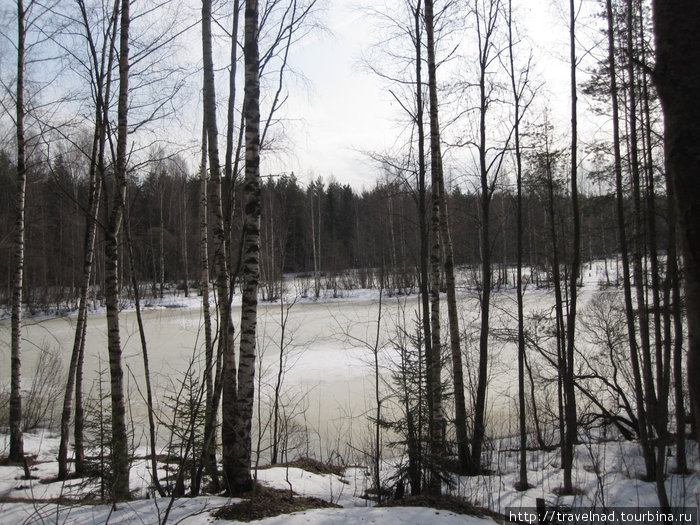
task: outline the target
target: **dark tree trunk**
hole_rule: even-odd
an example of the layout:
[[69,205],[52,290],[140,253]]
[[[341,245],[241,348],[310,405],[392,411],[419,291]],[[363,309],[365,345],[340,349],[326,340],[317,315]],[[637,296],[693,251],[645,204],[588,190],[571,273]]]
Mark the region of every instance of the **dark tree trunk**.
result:
[[[680,290],[680,278],[678,264],[676,222],[677,222],[673,190],[667,169],[666,174],[666,182],[668,202],[668,223],[667,274],[667,287],[671,288],[670,306],[666,305],[666,314],[672,318],[673,326],[673,374],[676,426],[676,473],[685,474],[689,473],[686,454],[686,423],[684,386],[683,373],[683,333]],[[671,321],[667,317],[666,324]],[[669,326],[667,333],[671,331]],[[666,339],[670,339],[669,334]]]
[[492,263],[490,221],[491,204],[496,176],[490,181],[491,166],[489,165],[487,139],[487,114],[490,100],[488,80],[492,48],[493,44],[492,39],[497,20],[500,15],[500,9],[497,3],[491,4],[488,12],[479,14],[478,7],[475,12],[479,38],[478,45],[479,98],[478,107],[479,117],[478,146],[480,189],[479,240],[481,260],[481,293],[480,300],[481,312],[479,342],[479,359],[477,385],[473,419],[473,429],[470,472],[475,474],[481,471],[481,455],[485,437],[485,417],[488,376],[490,307],[492,288]]
[[130,229],[129,217],[127,216],[124,229],[126,236],[129,266],[133,288],[135,308],[140,341],[142,349],[142,356],[144,368],[144,375],[146,390],[147,411],[149,427],[150,464],[151,468],[151,480],[155,489],[160,497],[165,497],[166,495],[160,483],[157,469],[156,434],[154,408],[147,344],[144,325],[141,313],[140,296],[138,285],[132,239]]
[[[435,95],[435,107],[433,107],[432,85],[437,82],[433,71],[430,78],[431,94],[431,168],[438,182],[440,233],[444,257],[444,268],[452,365],[455,406],[455,416],[454,420],[458,451],[459,473],[466,474],[470,468],[470,462],[467,432],[467,418],[462,358],[456,296],[456,287],[454,271],[454,259],[447,207],[447,197],[445,188],[439,130],[439,119],[436,93]],[[433,69],[435,59],[433,55]]]
[[655,0],[653,4],[656,39],[656,60],[655,81],[661,99],[665,122],[665,145],[667,166],[675,200],[678,228],[684,260],[684,270],[689,339],[688,352],[688,379],[695,416],[700,419],[700,103],[700,70],[697,66],[700,62],[700,48],[697,44],[697,36],[700,32],[700,4],[695,0]]
[[[634,234],[633,243],[633,283],[636,293],[637,314],[639,326],[639,338],[641,353],[642,379],[643,385],[647,427],[646,431],[649,437],[648,446],[651,457],[647,464],[647,478],[651,480],[655,478],[656,463],[653,457],[653,447],[651,443],[653,428],[657,415],[657,395],[655,387],[651,353],[649,319],[646,301],[645,279],[643,262],[645,252],[643,211],[641,201],[641,181],[638,140],[637,90],[635,64],[631,58],[627,63],[629,110],[629,157],[631,172]],[[633,0],[627,0],[627,53],[629,57],[635,56],[633,34],[634,18]]]
[[622,264],[623,277],[622,281],[624,293],[627,332],[630,348],[630,356],[637,410],[638,432],[648,473],[653,467],[653,457],[649,443],[647,432],[646,411],[644,405],[644,398],[640,367],[632,298],[630,266],[625,221],[624,198],[622,176],[622,161],[620,136],[619,95],[617,86],[614,23],[614,15],[612,7],[612,0],[606,0],[606,7],[608,31],[608,62],[610,73],[610,86],[613,116],[613,135],[614,165],[616,188],[617,225]]
[[524,316],[522,270],[523,258],[523,210],[522,187],[522,155],[520,141],[521,104],[524,89],[529,79],[526,73],[522,86],[518,86],[516,82],[516,75],[514,61],[513,19],[512,0],[508,0],[508,23],[509,69],[514,106],[514,142],[516,165],[517,204],[517,224],[516,228],[517,240],[517,271],[516,280],[518,331],[518,399],[520,440],[519,463],[519,479],[516,485],[517,490],[527,490],[528,486],[526,452],[527,440],[525,390],[525,351]]
[[580,266],[580,219],[577,177],[577,102],[575,32],[575,11],[574,0],[570,0],[570,51],[571,85],[571,190],[573,225],[573,253],[569,286],[569,308],[567,317],[566,358],[566,367],[564,379],[566,431],[563,456],[564,462],[564,492],[568,494],[573,493],[572,472],[575,444],[577,440],[577,430],[574,367],[575,324],[577,309],[577,289]]

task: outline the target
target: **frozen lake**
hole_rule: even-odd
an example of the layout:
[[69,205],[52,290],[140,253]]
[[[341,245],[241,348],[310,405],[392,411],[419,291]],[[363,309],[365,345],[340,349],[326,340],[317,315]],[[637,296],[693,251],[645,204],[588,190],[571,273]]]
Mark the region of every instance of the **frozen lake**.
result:
[[[342,299],[301,300],[289,308],[285,337],[286,365],[282,390],[288,414],[308,443],[308,452],[326,459],[334,450],[346,457],[352,450],[363,448],[370,415],[375,406],[374,395],[373,348],[376,335],[380,293],[375,290],[347,291]],[[204,358],[201,308],[196,297],[167,297],[163,305],[146,308],[143,312],[156,407],[163,409],[164,399],[176,391],[190,362],[201,371]],[[517,326],[515,296],[512,291],[494,294],[492,302],[492,329],[495,334],[491,343],[491,360],[487,418],[489,435],[514,434],[516,407],[514,397],[517,380],[517,356],[515,343],[507,341],[507,334]],[[24,324],[22,352],[23,386],[28,386],[41,351],[59,352],[67,370],[74,334],[75,316],[28,320]],[[258,369],[256,386],[263,423],[269,413],[278,366],[280,343],[280,303],[259,303]],[[142,397],[143,364],[135,311],[126,309],[120,316],[124,363],[137,439],[145,427],[145,412]],[[380,363],[386,368],[398,355],[392,345],[398,324],[413,330],[419,307],[417,297],[385,297],[382,301],[382,314],[380,330]],[[96,312],[89,317],[85,361],[85,392],[89,391],[100,370],[107,370],[106,320],[104,313]],[[465,364],[465,377],[475,376],[480,304],[475,294],[466,292],[458,295]],[[554,298],[548,291],[530,290],[525,294],[525,307],[529,313],[551,307]],[[2,362],[9,364],[9,320],[0,322]],[[581,308],[598,289],[591,282],[582,289]],[[240,317],[240,306],[234,302],[234,323],[237,328]],[[2,366],[2,383],[9,383],[9,366]],[[442,334],[444,341],[448,333],[445,319]],[[446,319],[446,305],[441,301],[441,313]],[[389,373],[383,368],[382,377],[388,381]]]

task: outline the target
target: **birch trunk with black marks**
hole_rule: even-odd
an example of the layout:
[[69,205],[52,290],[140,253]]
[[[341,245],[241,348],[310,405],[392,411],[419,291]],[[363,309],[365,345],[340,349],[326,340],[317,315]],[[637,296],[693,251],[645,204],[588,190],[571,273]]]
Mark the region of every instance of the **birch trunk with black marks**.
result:
[[107,329],[111,395],[112,430],[111,447],[112,468],[114,478],[110,493],[115,501],[129,500],[129,463],[123,381],[122,352],[119,325],[119,251],[118,238],[123,218],[126,187],[127,165],[128,101],[129,79],[129,0],[122,0],[121,5],[119,64],[119,80],[117,140],[114,194],[105,235],[105,301],[107,313]]
[[75,430],[75,460],[74,469],[76,476],[82,475],[84,468],[84,455],[82,443],[82,358],[84,351],[87,321],[88,294],[95,252],[95,242],[104,173],[108,110],[104,101],[109,99],[112,67],[115,54],[114,43],[116,35],[119,2],[115,0],[108,27],[99,56],[92,35],[84,2],[80,0],[79,4],[82,17],[82,21],[90,48],[90,55],[96,75],[95,120],[95,127],[90,158],[88,202],[83,252],[83,271],[79,294],[79,306],[74,340],[64,398],[61,422],[61,437],[58,456],[58,480],[66,480],[68,475],[67,459],[69,435],[69,428],[74,388],[76,400]]
[[227,263],[229,270],[230,287],[233,288],[240,260],[234,266],[234,253],[235,247],[230,243],[236,204],[235,189],[241,153],[240,154],[243,128],[243,116],[242,111],[238,133],[238,139],[234,149],[234,136],[235,128],[234,121],[237,96],[236,82],[239,44],[238,40],[240,12],[240,0],[234,0],[231,32],[230,61],[230,66],[228,78],[228,94],[226,120],[226,133],[222,187],[222,207],[224,219],[225,237],[229,243],[227,253]]
[[243,278],[241,315],[240,354],[238,374],[238,393],[235,415],[233,457],[229,468],[226,472],[231,494],[239,494],[252,488],[251,468],[251,433],[254,396],[254,386],[256,352],[257,300],[260,270],[259,264],[261,199],[260,180],[260,110],[259,106],[260,92],[258,39],[258,0],[248,0],[245,5],[244,18],[245,35],[244,44],[245,81],[244,85],[245,147],[244,213],[242,267]]
[[[454,271],[454,259],[447,207],[447,197],[445,188],[440,139],[435,67],[434,45],[433,41],[433,52],[429,51],[430,126],[431,140],[431,170],[438,185],[439,199],[439,216],[440,238],[443,246],[445,279],[453,379],[453,384],[455,404],[455,427],[458,451],[459,472],[465,474],[469,469],[469,450],[467,434],[467,419],[463,367],[460,341],[459,322],[456,299],[456,285]],[[428,31],[429,37],[429,48],[434,38],[432,28]]]
[[13,261],[11,318],[11,384],[9,414],[10,428],[10,439],[9,462],[22,462],[24,458],[22,427],[21,368],[21,343],[22,295],[24,268],[24,250],[25,230],[24,226],[26,178],[26,146],[24,125],[25,117],[24,97],[25,49],[25,39],[26,35],[25,18],[26,13],[23,0],[17,0],[18,16],[16,107],[16,129],[17,151],[15,209],[15,231]]
[[449,328],[455,405],[455,417],[454,421],[458,451],[459,473],[466,474],[469,470],[470,461],[467,431],[467,418],[463,366],[460,339],[459,322],[456,299],[456,289],[453,248],[449,224],[449,216],[447,211],[446,194],[439,142],[438,142],[439,170],[438,174],[440,199],[440,226],[444,257],[444,265]]
[[[416,66],[416,123],[418,142],[418,185],[419,189],[418,204],[420,243],[420,278],[421,314],[424,347],[426,355],[431,352],[432,346],[430,316],[429,275],[428,269],[429,263],[429,246],[430,234],[427,222],[425,140],[424,105],[423,94],[422,67],[423,61],[421,27],[422,20],[421,13],[421,0],[417,0],[414,15]],[[412,494],[420,494],[421,488],[420,463],[423,455],[421,439],[409,440],[409,465]],[[419,423],[418,430],[422,428]],[[424,357],[419,356],[419,361]]]
[[211,0],[202,0],[203,83],[204,120],[206,125],[210,178],[209,182],[208,205],[211,214],[215,277],[220,317],[219,326],[219,345],[222,358],[222,440],[223,446],[222,455],[227,483],[231,483],[229,476],[233,459],[234,429],[237,390],[236,385],[236,372],[230,300],[230,274],[228,270],[226,251],[227,247],[221,196],[221,173],[218,146],[218,132],[216,116],[216,103],[214,70],[212,52],[211,17]]
[[[79,358],[84,345],[87,321],[87,310],[89,283],[91,278],[96,232],[96,221],[98,214],[101,189],[101,181],[96,172],[96,166],[91,161],[88,204],[88,211],[86,219],[87,225],[84,242],[83,274],[80,286],[78,316],[76,322],[75,334],[64,397],[61,421],[61,437],[58,456],[58,480],[67,480],[68,472],[67,461],[70,419]],[[93,156],[97,156],[97,139],[93,143]]]
[[429,474],[427,489],[428,493],[438,496],[441,492],[441,463],[444,459],[444,430],[445,424],[442,403],[441,374],[440,309],[439,291],[440,287],[440,187],[441,160],[435,54],[433,0],[425,0],[425,18],[427,41],[429,87],[431,165],[431,196],[432,206],[431,221],[432,245],[430,257],[431,269],[431,345],[430,352],[426,352],[426,386],[428,395],[429,425],[429,450],[428,454]]

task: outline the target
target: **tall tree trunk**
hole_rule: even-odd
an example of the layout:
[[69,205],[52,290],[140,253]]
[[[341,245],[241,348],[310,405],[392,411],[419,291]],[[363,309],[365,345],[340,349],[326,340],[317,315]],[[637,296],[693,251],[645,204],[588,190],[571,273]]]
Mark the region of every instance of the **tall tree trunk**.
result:
[[646,412],[644,405],[644,398],[640,367],[632,298],[629,254],[625,223],[624,198],[622,179],[622,162],[620,134],[619,97],[617,83],[614,20],[614,13],[612,7],[612,0],[606,0],[606,8],[608,31],[608,65],[610,73],[610,86],[613,115],[613,137],[614,167],[616,186],[617,225],[621,255],[623,276],[622,282],[623,286],[626,317],[626,322],[635,395],[638,426],[638,433],[641,442],[647,473],[652,469],[653,458],[647,433]]
[[[85,419],[84,418],[83,393],[83,373],[85,342],[86,336],[87,323],[83,323],[77,363],[75,373],[75,401],[74,434],[74,470],[76,477],[82,476],[86,470],[85,459],[84,426]],[[96,272],[93,270],[93,279]]]
[[[648,240],[648,260],[650,264],[654,328],[657,404],[655,410],[654,424],[656,429],[657,444],[655,474],[656,489],[660,507],[666,511],[671,509],[665,485],[666,455],[666,448],[668,433],[668,397],[670,390],[671,357],[672,353],[670,310],[671,292],[671,285],[668,272],[664,289],[664,302],[665,320],[662,328],[661,288],[657,244],[656,218],[657,214],[655,187],[651,120],[650,109],[650,97],[647,74],[642,72],[642,140],[646,169],[646,205]],[[641,3],[638,7],[639,25],[639,42],[642,63],[646,63],[643,13]],[[670,241],[675,243],[673,236]]]
[[[485,433],[485,416],[488,375],[488,345],[490,314],[490,299],[492,287],[492,282],[490,224],[490,210],[492,191],[489,182],[489,170],[487,162],[487,150],[486,117],[488,106],[488,100],[486,79],[490,46],[489,40],[491,33],[488,29],[482,39],[480,33],[479,50],[479,142],[478,148],[480,185],[480,239],[481,269],[481,294],[480,301],[481,311],[479,345],[479,360],[477,388],[474,412],[474,430],[472,439],[471,462],[471,471],[475,474],[479,472],[481,467],[481,454]],[[477,24],[481,25],[480,15],[477,11]]]
[[455,400],[455,427],[458,450],[459,472],[465,474],[469,471],[470,462],[467,431],[467,419],[462,357],[460,341],[459,322],[456,299],[456,287],[454,271],[454,259],[452,242],[450,232],[442,165],[441,160],[439,168],[440,204],[440,224],[444,255],[444,264],[449,326],[452,363],[454,396]]
[[[640,344],[642,359],[642,377],[644,388],[644,396],[649,438],[653,435],[653,426],[657,416],[657,395],[655,387],[650,344],[650,335],[649,320],[646,301],[646,291],[644,285],[645,278],[643,261],[645,252],[643,211],[641,201],[640,166],[638,144],[637,90],[635,68],[633,58],[635,53],[633,36],[634,16],[633,0],[627,0],[627,53],[629,58],[627,65],[629,101],[630,160],[632,187],[632,198],[634,214],[633,273],[633,283],[635,287]],[[646,465],[652,469],[647,471],[647,476],[650,480],[655,478],[655,461],[653,460]]]
[[577,309],[577,288],[580,269],[580,219],[577,177],[577,103],[575,31],[575,11],[574,0],[570,0],[570,47],[571,99],[571,192],[573,223],[573,250],[569,286],[569,306],[567,318],[566,357],[566,369],[564,377],[566,432],[564,447],[564,492],[569,494],[573,492],[572,472],[575,444],[577,440],[577,423],[576,416],[574,350],[575,338],[575,325]]
[[128,106],[129,72],[129,0],[122,0],[121,7],[119,65],[119,91],[115,185],[112,206],[105,234],[105,299],[107,314],[108,346],[111,392],[112,428],[111,454],[113,475],[112,496],[116,501],[129,499],[129,463],[125,413],[125,405],[123,384],[122,353],[119,327],[118,238],[123,216],[126,189],[127,161]]
[[92,38],[85,3],[81,0],[79,4],[83,23],[90,46],[91,57],[96,74],[96,85],[95,126],[92,149],[90,158],[88,207],[84,243],[83,275],[80,285],[79,307],[75,335],[64,398],[61,422],[61,438],[58,457],[59,468],[58,479],[65,480],[68,474],[67,459],[69,429],[73,392],[75,387],[76,406],[74,440],[75,444],[75,475],[81,475],[83,471],[84,457],[82,442],[82,357],[84,352],[87,318],[88,294],[95,252],[95,242],[104,174],[108,110],[105,100],[109,99],[115,53],[114,44],[116,33],[119,9],[119,0],[115,0],[108,27],[99,58]]
[[667,171],[667,194],[669,201],[668,205],[669,237],[667,254],[668,276],[672,288],[671,307],[671,315],[674,327],[673,344],[673,372],[676,426],[676,474],[688,474],[688,467],[686,453],[686,422],[683,372],[683,332],[681,306],[679,268],[678,270],[676,223],[674,199]]
[[656,63],[655,80],[662,104],[665,121],[665,154],[676,206],[678,231],[684,258],[684,270],[689,340],[688,353],[688,379],[695,416],[700,429],[700,233],[700,144],[700,106],[697,102],[700,97],[700,71],[697,66],[700,61],[700,49],[697,45],[697,36],[700,32],[700,4],[693,0],[654,0],[653,5],[656,40]]
[[151,475],[151,480],[155,489],[160,497],[165,497],[165,492],[160,483],[157,471],[156,433],[152,390],[146,336],[141,311],[140,299],[133,246],[130,229],[130,221],[127,214],[124,227],[126,238],[128,255],[129,267],[134,295],[134,300],[140,339],[144,369],[144,375],[146,390],[147,411],[149,427],[149,436]]
[[[243,122],[244,115],[241,115],[241,129],[239,129],[236,153],[234,163],[234,134],[235,128],[234,124],[235,108],[237,97],[236,82],[239,44],[238,40],[240,11],[240,0],[233,0],[233,12],[231,34],[230,61],[229,80],[228,85],[229,89],[227,105],[226,136],[224,166],[224,174],[222,184],[222,202],[225,225],[225,237],[230,242],[236,201],[234,191],[238,170]],[[231,281],[231,288],[233,288],[233,282],[237,273],[233,263],[233,246],[229,246],[227,253],[228,258],[227,262]]]
[[429,476],[427,489],[430,494],[439,495],[441,490],[440,462],[444,460],[444,417],[442,407],[441,368],[440,316],[439,307],[440,241],[440,186],[441,160],[437,92],[433,4],[433,0],[425,0],[425,18],[427,42],[430,113],[431,182],[432,188],[432,212],[431,219],[433,240],[430,259],[432,272],[431,285],[431,351],[426,353],[426,382],[428,395],[429,417]]
[[[455,427],[458,450],[459,472],[465,474],[469,471],[470,463],[467,430],[467,420],[462,358],[460,341],[459,322],[456,299],[456,287],[454,271],[454,262],[453,247],[450,233],[449,220],[440,142],[437,97],[435,72],[433,71],[430,78],[431,88],[430,110],[431,126],[431,170],[438,182],[440,233],[444,256],[444,266],[452,367],[455,404]],[[432,92],[435,87],[435,102]],[[435,59],[433,51],[433,69]]]
[[202,0],[202,11],[203,75],[204,73],[203,88],[204,118],[207,131],[207,142],[210,172],[209,197],[209,209],[213,219],[212,230],[214,245],[214,256],[215,276],[220,316],[219,329],[219,345],[223,362],[222,375],[222,434],[224,470],[228,483],[231,483],[231,466],[234,456],[233,445],[235,441],[234,428],[236,413],[236,373],[230,299],[230,275],[227,263],[225,225],[222,211],[221,190],[221,174],[218,149],[218,132],[216,116],[216,103],[211,28],[211,0]]
[[[680,275],[678,264],[677,243],[678,243],[675,199],[669,173],[668,167],[666,173],[667,211],[668,229],[666,289],[670,288],[670,306],[668,304],[669,298],[666,299],[666,320],[667,326],[671,321],[668,317],[672,317],[673,327],[673,375],[676,427],[676,473],[684,475],[689,472],[686,453],[686,423],[684,385],[683,374],[683,325],[681,308]],[[670,327],[666,328],[666,344],[671,344]]]
[[516,485],[516,490],[527,490],[529,486],[527,475],[527,465],[526,456],[527,438],[525,392],[525,350],[523,291],[522,275],[523,253],[523,210],[522,187],[522,153],[520,143],[521,101],[524,89],[527,84],[527,75],[525,76],[523,85],[518,86],[516,82],[516,75],[514,63],[513,19],[512,0],[508,0],[508,30],[509,70],[514,106],[514,142],[516,166],[517,204],[517,223],[516,227],[517,241],[517,265],[516,284],[518,327],[518,400],[520,441],[519,446],[519,479]]
[[[418,213],[420,241],[420,280],[421,312],[423,339],[426,355],[431,353],[432,343],[431,335],[429,283],[428,271],[429,261],[429,246],[430,234],[427,222],[426,182],[425,141],[424,108],[422,70],[423,61],[421,27],[422,22],[421,11],[421,0],[416,0],[414,14],[416,65],[416,120],[418,147]],[[421,469],[416,467],[412,472],[411,486],[412,494],[417,494],[421,492],[420,476],[415,473]],[[415,463],[419,464],[422,457],[421,439],[410,441],[417,450],[412,451]],[[418,426],[419,432],[422,427],[419,422]],[[419,363],[423,357],[419,355]]]
[[69,429],[76,375],[81,350],[84,346],[85,329],[87,321],[88,291],[92,270],[96,232],[96,221],[99,211],[99,204],[101,188],[101,181],[96,172],[96,163],[98,139],[96,130],[92,153],[93,158],[91,162],[88,207],[84,245],[83,273],[79,295],[79,305],[74,340],[63,403],[61,422],[61,437],[58,456],[58,480],[66,480],[68,475],[67,458],[69,435]]
[[18,19],[16,106],[16,129],[17,151],[15,211],[14,223],[15,229],[12,288],[11,325],[11,384],[9,413],[10,427],[10,441],[9,460],[13,462],[22,462],[24,458],[22,427],[21,368],[21,341],[22,295],[24,268],[25,210],[26,168],[26,148],[24,124],[25,116],[24,98],[25,46],[26,29],[25,18],[26,13],[23,0],[17,0]]
[[245,27],[244,49],[245,69],[245,171],[244,194],[245,198],[243,236],[243,277],[241,319],[240,354],[238,376],[238,393],[235,416],[235,438],[231,468],[225,471],[231,492],[235,495],[251,489],[252,483],[250,472],[251,462],[251,432],[254,397],[254,383],[256,350],[257,300],[260,270],[259,260],[261,200],[260,179],[260,116],[259,101],[260,95],[258,33],[258,0],[247,0],[244,13]]
[[205,410],[205,426],[203,439],[202,456],[200,463],[200,467],[193,490],[193,495],[197,495],[200,489],[202,468],[206,468],[212,478],[212,482],[216,493],[220,490],[218,477],[216,473],[215,439],[216,419],[216,412],[214,408],[214,363],[210,306],[209,283],[208,227],[207,150],[207,126],[203,118],[200,172],[200,208],[199,212],[200,260],[200,294],[202,298],[202,311],[204,326],[205,362],[204,380],[206,389]]
[[552,244],[551,262],[555,301],[555,327],[557,354],[557,388],[560,442],[562,466],[565,462],[565,406],[563,394],[563,385],[566,372],[566,338],[564,316],[564,299],[562,293],[562,283],[559,247],[559,237],[557,231],[557,221],[554,188],[554,177],[552,161],[553,154],[550,150],[549,137],[545,137],[545,165],[547,192],[547,199],[546,214],[549,218],[550,237]]

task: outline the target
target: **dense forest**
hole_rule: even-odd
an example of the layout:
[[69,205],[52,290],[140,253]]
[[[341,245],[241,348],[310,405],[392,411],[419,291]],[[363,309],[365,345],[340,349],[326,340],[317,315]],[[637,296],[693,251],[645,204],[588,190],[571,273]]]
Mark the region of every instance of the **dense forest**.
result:
[[[347,289],[379,287],[371,276],[384,269],[386,289],[394,293],[415,293],[418,289],[420,248],[415,187],[389,173],[371,189],[359,191],[332,180],[326,184],[321,178],[305,186],[294,175],[269,178],[262,183],[261,258],[262,300],[277,300],[280,277],[321,272],[323,289],[333,286]],[[31,313],[64,313],[77,309],[82,262],[81,240],[85,237],[84,211],[88,205],[87,165],[70,165],[65,154],[47,165],[38,162],[28,172],[27,209],[24,302]],[[136,280],[143,287],[141,297],[160,297],[164,292],[199,293],[201,270],[198,250],[199,204],[199,178],[187,174],[185,164],[176,157],[153,162],[157,167],[141,178],[130,178],[127,189],[127,213],[134,253]],[[526,192],[523,196],[523,249],[525,265],[534,270],[526,279],[538,287],[547,285],[549,233],[543,182],[538,177],[536,164],[525,175]],[[582,241],[586,261],[615,259],[617,252],[617,224],[610,221],[616,206],[613,193],[581,195]],[[497,267],[495,286],[514,286],[512,273],[517,260],[516,197],[512,191],[499,191],[492,196],[493,211],[490,217],[491,251]],[[479,263],[478,195],[464,193],[457,187],[447,196],[456,265],[473,267]],[[4,203],[0,235],[7,240],[12,239],[11,200],[13,192],[15,167],[7,153],[0,156]],[[570,211],[564,206],[567,196],[560,160],[554,193],[562,255],[570,252]],[[3,283],[2,304],[9,305],[11,294],[11,246],[6,247],[0,259],[0,273]],[[662,246],[668,232],[665,195],[655,198],[657,244]],[[103,305],[104,265],[98,248],[91,295],[96,304]],[[121,281],[125,295],[132,298],[130,265],[123,265]],[[601,286],[617,285],[617,270],[611,271]],[[631,222],[632,202],[625,201],[626,223]],[[234,225],[240,221],[241,202],[234,205]],[[103,242],[98,233],[97,246]]]
[[[522,6],[506,0],[409,0],[365,11],[381,28],[381,37],[365,60],[368,71],[382,80],[398,111],[393,147],[365,153],[376,168],[376,183],[360,189],[327,173],[304,182],[283,165],[276,175],[261,170],[268,157],[285,158],[286,102],[296,86],[290,78],[291,56],[319,28],[317,0],[204,1],[194,10],[176,2],[19,1],[2,27],[13,69],[2,67],[2,131],[7,136],[0,154],[0,303],[9,315],[11,377],[6,405],[10,463],[24,464],[22,402],[30,402],[21,362],[24,319],[37,313],[75,317],[73,347],[65,349],[66,379],[62,379],[58,480],[89,475],[96,452],[85,429],[83,370],[87,326],[99,315],[106,319],[104,401],[109,407],[108,431],[101,427],[102,499],[130,499],[130,397],[125,385],[123,311],[135,309],[141,346],[152,494],[172,497],[205,492],[235,496],[251,491],[265,440],[271,465],[288,461],[290,417],[284,414],[285,314],[300,296],[314,301],[359,289],[374,291],[378,310],[374,343],[365,342],[375,374],[366,451],[372,498],[381,501],[389,490],[439,496],[451,487],[451,478],[489,475],[492,440],[506,438],[492,427],[490,388],[495,363],[516,379],[518,478],[513,490],[529,491],[527,449],[560,450],[561,495],[576,495],[577,446],[610,437],[639,444],[644,480],[654,485],[661,509],[672,507],[666,483],[672,454],[674,475],[687,475],[686,439],[696,437],[700,411],[698,329],[698,160],[697,75],[699,7],[691,1],[605,0],[584,9],[574,0],[559,5],[568,41],[561,63],[567,70],[566,106],[557,105],[533,59],[536,52],[518,22]],[[171,427],[168,464],[177,464],[176,477],[159,477],[159,444],[142,310],[145,301],[178,294],[201,299],[200,370],[188,369],[173,410],[188,432]],[[279,369],[266,420],[261,407],[259,307],[266,302],[280,305]],[[415,296],[414,323],[392,326],[394,357],[383,384],[380,371],[382,301],[388,296]],[[395,473],[381,477],[387,448],[399,462]],[[184,116],[197,134],[178,143]],[[504,345],[518,358],[501,364],[495,356]],[[536,291],[541,311],[524,306]],[[501,293],[514,299],[509,310],[498,300]],[[508,326],[495,325],[497,316],[510,315]],[[298,283],[291,298],[285,282]]]

